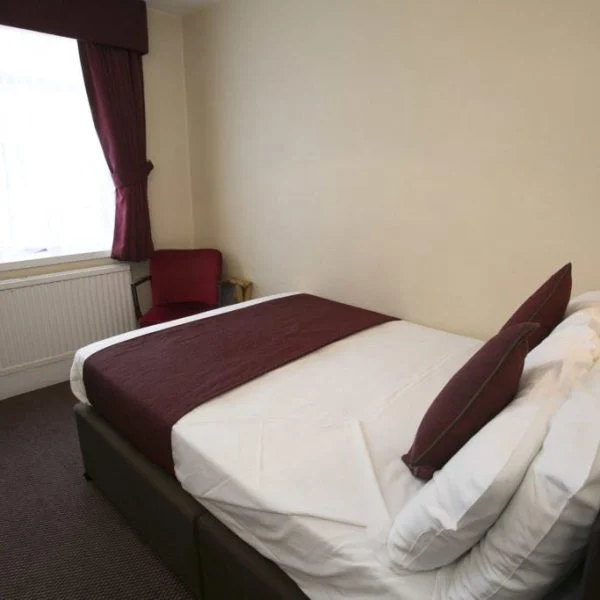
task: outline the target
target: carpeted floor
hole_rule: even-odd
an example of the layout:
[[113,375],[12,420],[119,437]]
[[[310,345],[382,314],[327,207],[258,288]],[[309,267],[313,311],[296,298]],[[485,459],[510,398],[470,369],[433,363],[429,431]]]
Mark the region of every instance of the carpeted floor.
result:
[[148,548],[140,542],[121,517],[95,488],[84,480],[72,408],[74,401],[67,384],[61,384],[0,402],[0,600],[94,600],[98,599],[151,600],[176,600],[193,598],[183,586]]

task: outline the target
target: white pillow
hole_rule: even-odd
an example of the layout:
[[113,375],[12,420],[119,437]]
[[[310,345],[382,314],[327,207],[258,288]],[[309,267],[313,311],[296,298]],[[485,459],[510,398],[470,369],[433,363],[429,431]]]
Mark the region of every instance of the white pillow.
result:
[[570,303],[567,311],[568,315],[552,332],[545,340],[532,351],[527,356],[520,386],[530,385],[541,377],[550,368],[555,368],[562,384],[567,387],[588,372],[592,365],[600,356],[600,294],[595,292],[598,302],[583,302],[584,297],[588,294],[579,297]]
[[467,600],[471,599],[520,600],[540,597],[568,571],[586,544],[590,529],[600,507],[600,363],[574,388],[570,397],[552,420],[551,427],[542,449],[529,469],[522,484],[504,512],[485,537],[457,566],[447,596],[449,600]]
[[581,294],[574,298],[572,298],[567,307],[565,317],[566,318],[575,313],[583,310],[590,309],[594,312],[596,316],[600,317],[600,291],[590,291]]
[[386,551],[377,553],[391,568],[415,571],[431,570],[451,563],[475,545],[498,518],[519,486],[528,468],[541,447],[551,418],[568,395],[574,383],[589,370],[600,353],[600,338],[589,324],[590,317],[578,313],[562,324],[527,356],[519,391],[515,400],[471,439],[408,503],[397,515],[387,535]]

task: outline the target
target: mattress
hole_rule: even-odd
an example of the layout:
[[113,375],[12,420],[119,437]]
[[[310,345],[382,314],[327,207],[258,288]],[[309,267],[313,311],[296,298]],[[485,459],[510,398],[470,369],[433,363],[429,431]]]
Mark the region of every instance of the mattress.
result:
[[[381,325],[346,338],[246,384],[190,412],[172,427],[172,445],[176,476],[183,487],[238,536],[281,567],[311,599],[404,599],[441,598],[454,566],[427,573],[397,572],[378,559],[375,549],[394,516],[424,484],[412,476],[400,458],[409,446],[428,405],[454,372],[482,345],[479,341],[400,321]],[[99,349],[133,336],[199,318],[211,318],[206,314],[118,336],[86,347],[77,353],[72,370],[72,388],[78,399],[87,402],[81,375],[85,359]],[[241,309],[231,306],[220,311]]]

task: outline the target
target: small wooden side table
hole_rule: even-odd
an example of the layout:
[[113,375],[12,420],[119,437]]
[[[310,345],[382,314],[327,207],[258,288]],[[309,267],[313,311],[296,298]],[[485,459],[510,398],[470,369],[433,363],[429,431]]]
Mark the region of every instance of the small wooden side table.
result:
[[235,277],[230,277],[223,280],[222,285],[229,285],[233,287],[233,298],[236,303],[246,301],[251,299],[253,285],[252,281]]

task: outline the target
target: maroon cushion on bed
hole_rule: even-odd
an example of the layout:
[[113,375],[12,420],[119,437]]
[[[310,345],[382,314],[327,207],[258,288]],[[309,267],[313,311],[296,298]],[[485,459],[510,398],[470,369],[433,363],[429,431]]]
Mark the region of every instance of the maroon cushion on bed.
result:
[[572,264],[568,263],[553,275],[521,305],[503,327],[501,331],[519,323],[531,322],[540,323],[540,328],[529,337],[529,345],[531,350],[545,339],[562,320],[571,296],[572,282]]
[[412,446],[402,459],[416,477],[427,480],[432,478],[435,471],[441,469],[471,437],[511,402],[517,390],[528,348],[528,338],[540,325],[533,323],[522,323],[502,331],[490,340],[452,377],[433,402],[421,422]]

